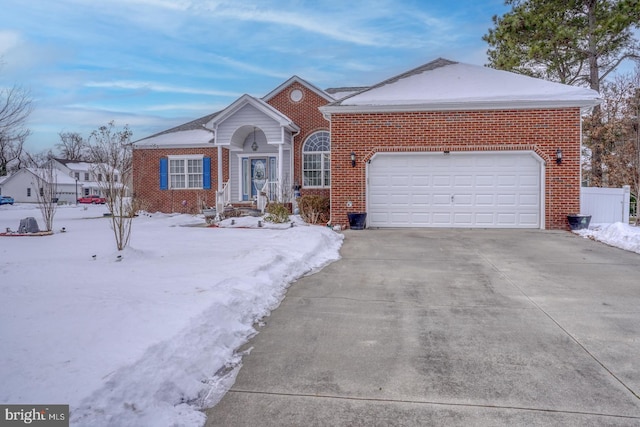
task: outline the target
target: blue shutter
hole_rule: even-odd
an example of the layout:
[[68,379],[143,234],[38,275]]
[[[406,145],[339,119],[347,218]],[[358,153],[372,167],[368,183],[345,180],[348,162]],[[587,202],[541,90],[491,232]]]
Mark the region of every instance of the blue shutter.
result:
[[211,189],[211,158],[209,157],[204,157],[203,160],[203,189]]
[[168,159],[166,158],[161,158],[160,161],[160,169],[159,173],[160,181],[160,190],[167,190],[168,188]]

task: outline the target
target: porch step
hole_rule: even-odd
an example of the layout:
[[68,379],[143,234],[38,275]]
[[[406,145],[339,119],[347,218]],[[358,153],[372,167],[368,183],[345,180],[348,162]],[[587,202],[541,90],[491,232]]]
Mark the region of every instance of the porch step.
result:
[[234,217],[253,216],[258,217],[263,215],[261,211],[255,208],[255,204],[248,202],[250,203],[234,203],[230,206],[226,206],[224,212],[224,217]]

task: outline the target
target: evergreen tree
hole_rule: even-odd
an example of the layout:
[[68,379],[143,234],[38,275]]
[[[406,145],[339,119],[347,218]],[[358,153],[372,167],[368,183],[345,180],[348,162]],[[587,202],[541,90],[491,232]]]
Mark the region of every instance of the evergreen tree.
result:
[[[505,4],[512,6],[512,10],[501,17],[493,16],[494,27],[483,38],[490,46],[488,52],[489,66],[567,84],[585,85],[599,92],[603,81],[626,59],[640,60],[640,45],[632,30],[640,27],[640,0],[506,0]],[[592,156],[591,163],[592,185],[602,185],[602,166],[606,151],[605,143],[602,139],[602,123],[601,108],[595,107],[588,125],[589,139],[584,142],[590,146]]]

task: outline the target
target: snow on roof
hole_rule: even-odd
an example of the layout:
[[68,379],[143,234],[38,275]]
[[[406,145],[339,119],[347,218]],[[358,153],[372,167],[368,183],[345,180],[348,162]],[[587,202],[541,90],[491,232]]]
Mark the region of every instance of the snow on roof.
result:
[[76,183],[75,179],[67,175],[63,172],[57,169],[53,168],[52,170],[37,168],[27,168],[28,171],[35,175],[41,177],[46,180],[49,176],[50,172],[52,172],[55,178],[57,184],[75,184]]
[[93,166],[93,164],[92,163],[84,162],[73,162],[69,161],[65,163],[66,167],[73,171],[82,171],[87,172],[91,170]]
[[362,87],[347,87],[329,88],[324,91],[330,94],[335,100],[339,100],[346,97],[369,88],[369,87],[364,86]]
[[430,106],[436,109],[450,107],[474,107],[485,108],[508,107],[519,108],[529,106],[533,107],[570,106],[591,107],[599,103],[600,97],[598,93],[590,89],[562,84],[486,67],[455,62],[441,58],[382,82],[364,91],[325,107],[327,111],[334,110],[333,106]]
[[170,133],[162,133],[139,141],[135,143],[135,148],[153,148],[157,146],[161,146],[165,147],[170,146],[190,146],[202,144],[209,144],[213,138],[213,134],[211,131],[203,129],[197,129],[178,131]]

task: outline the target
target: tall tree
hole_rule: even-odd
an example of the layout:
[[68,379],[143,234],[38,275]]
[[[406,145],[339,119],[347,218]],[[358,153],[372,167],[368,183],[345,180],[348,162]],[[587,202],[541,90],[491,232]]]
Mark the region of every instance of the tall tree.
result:
[[640,0],[506,0],[504,4],[512,6],[512,10],[501,17],[493,16],[494,27],[482,38],[490,45],[488,52],[489,66],[568,84],[586,85],[599,92],[601,82],[626,59],[640,59],[640,46],[632,30],[640,26]]
[[[640,66],[637,66],[634,74],[616,76],[614,80],[603,85],[603,95],[602,114],[603,118],[602,139],[607,149],[607,153],[602,160],[605,166],[605,180],[607,185],[619,187],[625,185],[630,185],[631,191],[636,200],[636,212],[638,212],[638,204],[640,197]],[[636,214],[636,225],[640,218]]]
[[87,160],[88,152],[88,142],[77,132],[59,132],[60,142],[56,146],[60,154],[60,156],[67,160],[78,161],[82,161]]
[[20,161],[23,155],[25,141],[30,132],[26,127],[26,122],[28,117],[32,110],[32,101],[29,95],[28,91],[18,86],[14,86],[9,88],[0,88],[0,176],[6,175],[11,163],[15,161]]
[[[501,17],[493,16],[494,27],[483,38],[489,45],[488,55],[490,66],[563,83],[588,86],[599,92],[602,82],[626,59],[640,60],[640,45],[632,30],[640,27],[640,0],[506,0],[505,4],[512,6],[512,10]],[[601,137],[602,118],[600,108],[596,107],[586,129],[591,138],[584,142],[590,145],[592,155],[591,170],[594,185],[601,185],[603,159],[606,154],[604,143]]]

